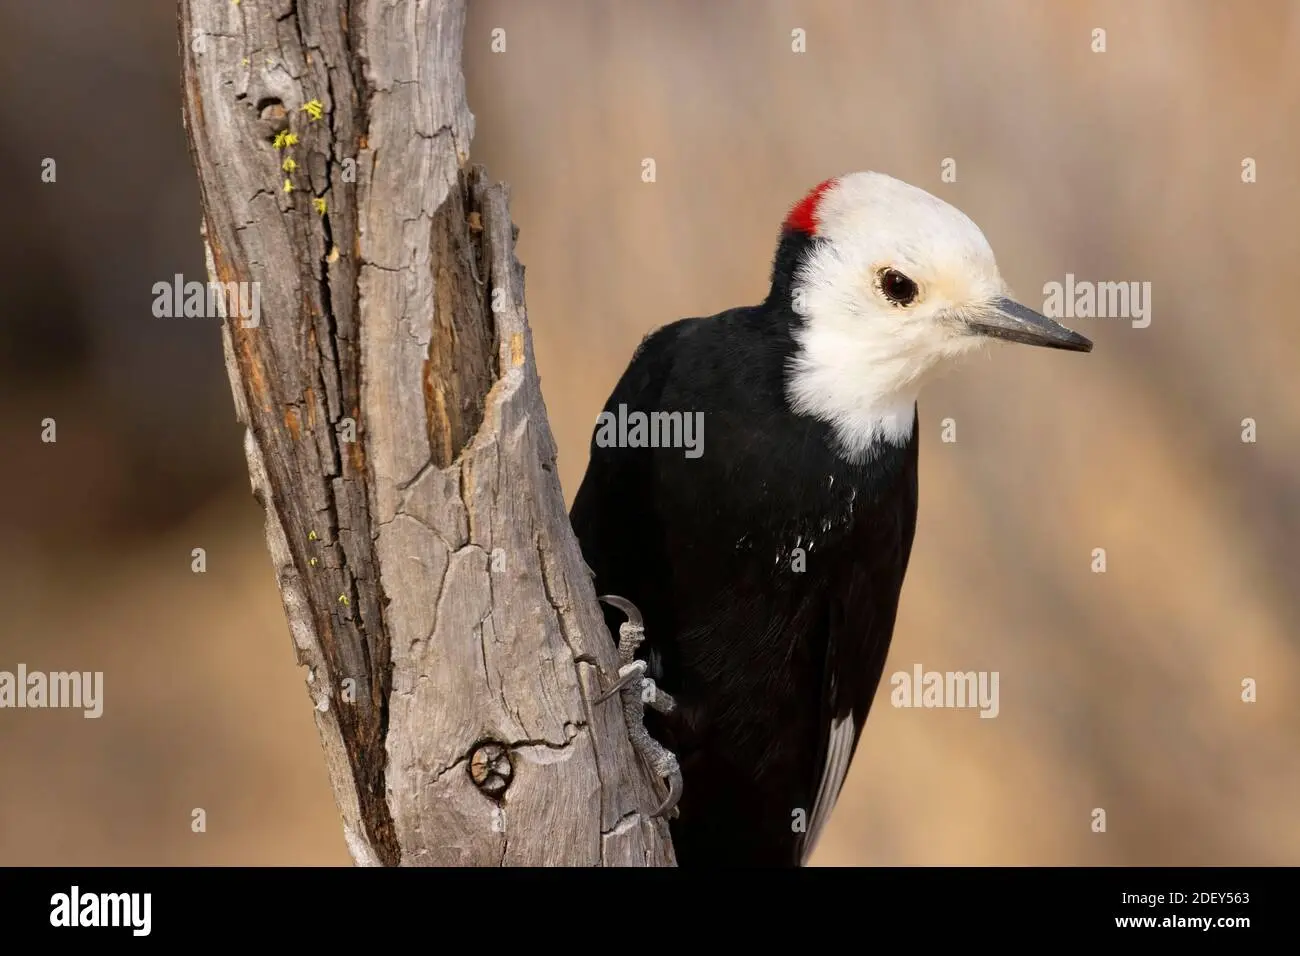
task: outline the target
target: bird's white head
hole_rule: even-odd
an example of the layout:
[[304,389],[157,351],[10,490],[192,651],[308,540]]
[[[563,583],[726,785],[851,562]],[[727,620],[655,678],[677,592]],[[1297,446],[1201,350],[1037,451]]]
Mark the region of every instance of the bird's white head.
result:
[[1091,350],[1090,341],[1010,299],[987,238],[966,214],[921,189],[879,173],[860,172],[821,183],[791,210],[784,229],[813,240],[791,280],[791,307],[802,318],[795,331],[796,351],[790,362],[787,390],[793,410],[831,423],[846,457],[860,459],[878,439],[902,444],[912,433],[914,404],[925,381],[946,364],[995,338],[1078,351]]

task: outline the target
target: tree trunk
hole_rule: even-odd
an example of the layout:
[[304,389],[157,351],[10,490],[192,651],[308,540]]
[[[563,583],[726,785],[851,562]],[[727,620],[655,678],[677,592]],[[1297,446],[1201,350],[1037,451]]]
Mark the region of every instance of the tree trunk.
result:
[[201,186],[209,289],[222,285],[223,343],[254,492],[265,509],[268,542],[298,660],[308,668],[307,681],[349,850],[360,865],[673,865],[667,827],[647,816],[660,797],[630,746],[617,698],[593,707],[590,700],[616,671],[615,654],[565,510],[527,322],[506,191],[466,164],[473,129],[460,62],[465,0],[180,0],[185,123]]

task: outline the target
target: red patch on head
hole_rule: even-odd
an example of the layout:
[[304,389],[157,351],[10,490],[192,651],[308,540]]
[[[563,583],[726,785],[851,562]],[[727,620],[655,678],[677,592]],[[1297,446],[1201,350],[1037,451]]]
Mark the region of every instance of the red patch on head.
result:
[[839,180],[832,178],[822,182],[815,187],[791,209],[784,223],[785,228],[812,236],[817,232],[817,214],[819,204],[824,193]]

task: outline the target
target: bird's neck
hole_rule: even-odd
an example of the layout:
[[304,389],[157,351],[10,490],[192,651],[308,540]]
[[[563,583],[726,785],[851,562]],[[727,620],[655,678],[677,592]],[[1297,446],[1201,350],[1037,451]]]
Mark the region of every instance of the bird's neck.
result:
[[781,233],[771,272],[771,286],[766,304],[774,308],[782,305],[789,306],[797,279],[797,274],[801,266],[816,245],[816,240],[807,234],[786,228]]
[[833,431],[840,454],[852,462],[867,458],[879,442],[902,447],[914,437],[916,405],[921,383],[908,355],[895,353],[894,344],[885,338],[876,344],[862,334],[859,316],[808,316],[794,303],[801,284],[800,270],[817,242],[807,234],[784,230],[773,263],[771,287],[764,308],[779,313],[790,326],[790,352],[785,361],[785,394],[792,411],[824,421]]

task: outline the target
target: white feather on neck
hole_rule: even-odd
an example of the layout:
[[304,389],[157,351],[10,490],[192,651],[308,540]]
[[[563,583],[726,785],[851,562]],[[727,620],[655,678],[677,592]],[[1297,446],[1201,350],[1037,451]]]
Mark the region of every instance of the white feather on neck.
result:
[[821,323],[805,326],[795,333],[799,350],[791,362],[787,379],[787,395],[793,411],[823,420],[834,430],[842,456],[851,461],[863,460],[878,440],[902,446],[912,437],[914,426],[914,407],[921,389],[906,355],[891,355],[888,348],[872,348],[870,344],[846,338]]

